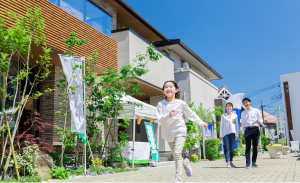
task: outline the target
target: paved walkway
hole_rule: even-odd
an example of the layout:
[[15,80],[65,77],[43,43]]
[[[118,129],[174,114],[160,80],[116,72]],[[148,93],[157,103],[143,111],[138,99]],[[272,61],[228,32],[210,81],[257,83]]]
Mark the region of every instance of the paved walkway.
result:
[[[225,168],[225,160],[208,161],[204,161],[196,163],[190,163],[193,170],[193,177],[187,177],[184,172],[182,178],[184,182],[300,182],[300,154],[282,155],[280,159],[270,159],[269,154],[259,154],[258,157],[257,164],[260,168],[255,168],[245,169],[245,157],[234,157],[234,163],[238,168]],[[174,178],[175,165],[151,168],[142,168],[137,171],[113,174],[95,176],[79,177],[66,180],[62,182],[172,182]]]

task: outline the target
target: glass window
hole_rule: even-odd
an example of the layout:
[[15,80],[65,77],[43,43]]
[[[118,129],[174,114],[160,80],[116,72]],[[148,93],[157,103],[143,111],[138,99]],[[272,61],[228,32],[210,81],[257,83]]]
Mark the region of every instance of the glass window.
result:
[[86,16],[86,22],[93,27],[109,36],[111,36],[111,17],[95,6],[91,3],[87,1],[87,11],[88,9]]
[[94,5],[87,0],[75,0],[77,1],[71,0],[48,0],[51,2],[60,7],[64,10],[95,28],[105,34],[109,36],[111,36],[111,17]]

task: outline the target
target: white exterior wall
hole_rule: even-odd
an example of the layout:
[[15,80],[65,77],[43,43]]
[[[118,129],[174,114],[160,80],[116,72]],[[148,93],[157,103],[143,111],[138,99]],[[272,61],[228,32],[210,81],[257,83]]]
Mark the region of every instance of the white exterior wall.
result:
[[192,65],[191,64],[191,69],[199,75],[206,79],[207,80],[209,80],[209,77],[207,76],[195,67]]
[[120,72],[122,66],[128,64],[129,64],[130,55],[129,50],[129,31],[121,31],[123,32],[112,33],[111,37],[118,42],[118,71]]
[[181,57],[172,50],[168,50],[170,51],[170,56],[174,61],[174,69],[181,68],[182,66],[182,64]]
[[[281,84],[282,94],[283,95],[282,98],[284,106],[284,111],[285,115],[286,125],[288,125],[288,121],[287,116],[285,104],[284,87],[283,82],[288,82],[289,88],[290,103],[291,109],[292,120],[293,124],[293,128],[296,140],[299,141],[300,139],[300,111],[300,104],[299,106],[300,100],[299,94],[300,88],[300,72],[296,72],[292,73],[284,74],[280,75]],[[287,133],[287,137],[289,138],[289,133]]]
[[[118,41],[118,66],[119,72],[123,65],[130,63],[131,64],[136,64],[131,60],[135,58],[137,53],[146,54],[146,49],[150,44],[129,30],[126,31],[123,31],[112,33],[112,38]],[[157,62],[149,61],[147,66],[150,71],[146,74],[139,78],[149,83],[158,87],[162,87],[163,83],[168,80],[174,80],[174,64],[172,60],[165,56],[164,56]]]
[[191,97],[191,101],[193,101],[196,107],[200,106],[200,103],[202,103],[202,107],[206,109],[211,109],[209,110],[214,111],[214,99],[218,97],[218,88],[212,84],[204,78],[198,74],[193,71],[191,71],[190,74],[190,81]]
[[[148,62],[148,68],[150,71],[146,74],[140,77],[141,79],[154,85],[160,87],[162,87],[165,81],[170,80],[174,80],[174,64],[172,60],[165,56],[164,56],[157,62]],[[135,34],[133,32],[129,31],[129,36],[130,36],[129,40],[130,48],[130,62],[131,64],[135,64],[135,63],[131,61],[133,59],[136,57],[136,53],[140,52],[141,53],[146,53],[146,48],[150,45],[146,41],[142,39]]]

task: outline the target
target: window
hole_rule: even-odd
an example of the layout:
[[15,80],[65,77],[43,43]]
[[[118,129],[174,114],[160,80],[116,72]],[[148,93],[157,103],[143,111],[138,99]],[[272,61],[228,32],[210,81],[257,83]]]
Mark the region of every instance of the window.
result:
[[111,36],[111,17],[103,11],[89,1],[87,0],[75,0],[77,1],[71,0],[48,0],[74,16],[90,25],[105,34],[109,36]]

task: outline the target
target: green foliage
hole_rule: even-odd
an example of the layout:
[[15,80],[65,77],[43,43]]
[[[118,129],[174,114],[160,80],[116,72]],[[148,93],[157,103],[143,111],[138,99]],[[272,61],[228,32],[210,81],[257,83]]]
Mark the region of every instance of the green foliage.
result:
[[125,172],[130,171],[129,169],[115,168],[112,170],[115,171],[117,173]]
[[78,167],[76,170],[68,169],[66,170],[68,171],[74,175],[84,175],[84,168],[82,167],[83,168]]
[[[51,59],[50,54],[51,48],[43,46],[43,54],[33,58],[32,52],[33,44],[38,46],[45,45],[46,36],[43,34],[44,24],[44,20],[41,15],[41,8],[27,8],[26,6],[27,11],[24,17],[17,16],[14,12],[10,12],[6,11],[6,16],[10,18],[9,22],[15,24],[12,26],[7,26],[2,17],[0,17],[0,81],[1,85],[0,92],[0,97],[1,113],[5,114],[7,109],[15,109],[12,114],[8,117],[4,115],[1,116],[0,125],[3,128],[7,121],[10,125],[15,114],[22,114],[24,109],[21,105],[26,105],[30,100],[37,99],[42,95],[51,93],[52,89],[47,89],[44,91],[36,91],[32,89],[49,76],[50,72],[49,68]],[[17,116],[12,137],[14,140],[20,121],[20,116]],[[7,165],[12,153],[10,149],[8,157],[4,163]],[[8,89],[13,89],[17,97],[10,94]],[[4,152],[0,152],[2,161],[4,156]],[[22,91],[19,91],[21,87],[20,86],[23,81]],[[15,73],[15,75],[11,77],[10,73]],[[16,62],[16,66],[12,65]],[[7,168],[3,171],[6,172]]]
[[[187,130],[187,135],[184,146],[184,149],[188,149],[194,146],[197,142],[197,141],[201,141],[201,137],[199,135],[199,130],[197,126],[198,125],[193,122],[193,121],[189,121],[185,123]],[[194,102],[189,102],[189,107],[193,108],[191,109],[197,112],[195,107],[194,106]],[[192,134],[194,134],[194,137],[192,137]]]
[[24,177],[20,177],[20,181],[16,178],[11,178],[3,180],[1,181],[0,179],[0,182],[42,182],[41,177],[37,176],[28,176]]
[[261,138],[262,147],[264,151],[268,151],[266,147],[269,143],[270,143],[268,139],[263,133],[264,132],[260,132]]
[[239,135],[238,144],[238,148],[234,150],[234,156],[238,156],[242,153],[245,157],[245,148],[243,148],[243,142],[245,142],[245,138],[244,140],[242,130],[239,130]]
[[51,176],[57,179],[63,180],[61,179],[66,179],[71,176],[75,177],[74,176],[71,172],[67,170],[63,167],[55,167],[57,168],[52,168],[50,171]]
[[65,150],[66,149],[71,149],[75,147],[75,138],[76,134],[72,132],[71,132],[70,128],[65,128],[65,133],[63,133],[63,129],[61,128],[57,125],[55,125],[55,129],[57,130],[57,135],[58,133],[61,142],[63,142]]
[[[26,163],[25,170],[25,174],[30,176],[34,176],[37,175],[37,171],[35,161],[35,159],[39,151],[40,151],[36,145],[31,146],[27,146],[23,148],[23,152],[20,154],[21,153],[16,153],[16,156],[17,164],[24,163]],[[20,169],[20,173],[22,174],[24,169],[22,166]],[[11,160],[10,164],[14,164],[14,162],[15,161]],[[28,145],[28,143],[26,144]]]
[[190,160],[195,163],[196,162],[198,161],[198,156],[196,154],[192,154]]
[[86,41],[88,40],[84,39],[81,40],[77,38],[77,34],[73,32],[70,33],[70,38],[68,39],[63,39],[64,43],[66,43],[68,48],[71,51],[65,51],[64,53],[68,56],[75,56],[77,55],[71,52],[74,46],[75,47],[77,45],[83,45],[81,44],[88,42]]
[[[56,148],[56,149],[49,153],[49,154],[52,158],[54,162],[54,163],[56,166],[60,166],[60,161],[61,155],[60,150]],[[63,157],[63,164],[64,168],[66,165],[64,164],[68,163],[70,163],[74,160],[72,158],[67,156],[67,155],[64,154]]]
[[206,157],[209,161],[210,160],[218,159],[219,157],[218,147],[220,146],[221,142],[222,141],[218,138],[210,138],[205,140],[205,151]]
[[90,169],[91,173],[92,172],[100,173],[104,171],[104,169],[103,169],[99,166],[91,166]]

